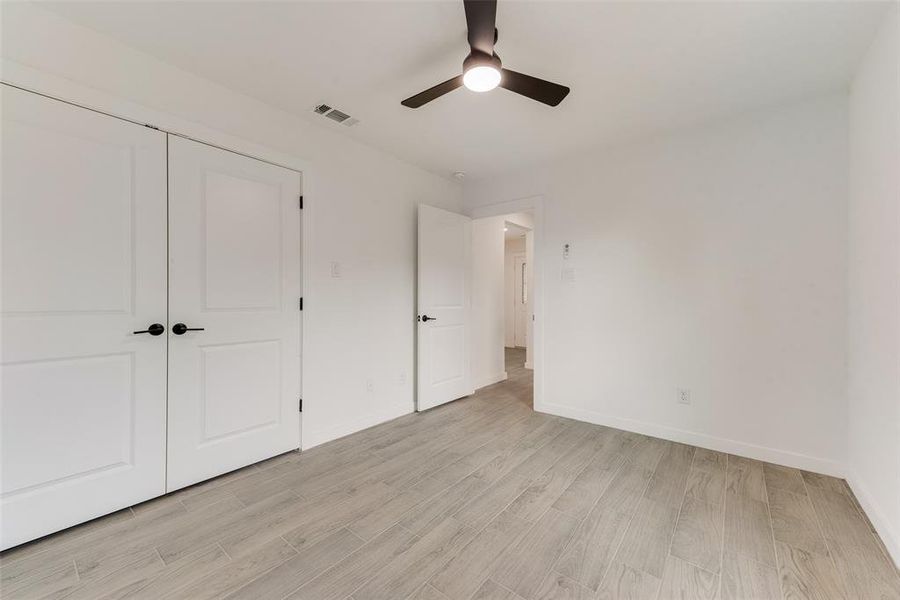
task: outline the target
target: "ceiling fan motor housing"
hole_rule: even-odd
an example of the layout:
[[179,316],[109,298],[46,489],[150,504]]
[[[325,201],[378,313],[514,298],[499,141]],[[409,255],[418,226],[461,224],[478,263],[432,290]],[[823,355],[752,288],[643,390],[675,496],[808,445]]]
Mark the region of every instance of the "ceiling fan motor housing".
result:
[[463,62],[463,71],[464,73],[474,67],[485,66],[492,67],[500,72],[502,63],[500,59],[496,54],[488,55],[473,49]]

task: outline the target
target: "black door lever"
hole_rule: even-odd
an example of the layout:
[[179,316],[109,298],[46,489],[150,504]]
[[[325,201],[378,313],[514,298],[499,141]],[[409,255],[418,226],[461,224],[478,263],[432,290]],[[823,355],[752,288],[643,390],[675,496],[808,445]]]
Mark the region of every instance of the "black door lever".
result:
[[148,330],[134,331],[133,334],[141,334],[148,333],[153,336],[159,336],[165,331],[165,327],[162,324],[156,323],[149,325]]
[[437,318],[431,317],[430,317],[427,315],[423,315],[422,317],[422,321],[425,322],[431,321],[433,320],[437,320]]
[[187,327],[184,323],[177,323],[172,326],[172,332],[177,335],[182,335],[188,331],[203,331],[205,328],[191,328]]

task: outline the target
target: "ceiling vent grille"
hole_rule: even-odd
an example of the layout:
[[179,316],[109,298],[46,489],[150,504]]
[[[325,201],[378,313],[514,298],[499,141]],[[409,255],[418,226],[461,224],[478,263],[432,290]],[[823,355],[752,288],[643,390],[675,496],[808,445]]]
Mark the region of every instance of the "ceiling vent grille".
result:
[[313,112],[326,117],[338,123],[340,123],[348,127],[356,124],[360,121],[345,113],[326,104],[320,104],[314,107]]
[[340,123],[350,118],[350,116],[336,109],[329,111],[325,116],[328,118]]

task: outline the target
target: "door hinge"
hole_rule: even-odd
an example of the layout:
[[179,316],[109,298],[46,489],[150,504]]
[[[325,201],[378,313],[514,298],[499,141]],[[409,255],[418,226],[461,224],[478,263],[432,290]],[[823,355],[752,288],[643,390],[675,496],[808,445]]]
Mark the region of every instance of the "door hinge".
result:
[[303,297],[299,298],[299,310],[303,310]]
[[299,399],[298,408],[299,406],[299,412],[301,412],[302,414],[303,406],[302,402],[303,403],[302,399],[303,398]]
[[304,207],[303,201],[304,199],[302,195],[300,195],[298,205],[299,203],[299,209],[301,209],[301,211]]

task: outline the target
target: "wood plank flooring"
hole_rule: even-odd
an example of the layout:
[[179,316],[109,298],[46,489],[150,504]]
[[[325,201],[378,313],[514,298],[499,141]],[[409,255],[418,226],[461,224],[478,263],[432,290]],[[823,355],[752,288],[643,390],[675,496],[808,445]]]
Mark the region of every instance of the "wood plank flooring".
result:
[[76,598],[367,600],[498,600],[719,598],[723,599],[900,598],[900,576],[843,480],[617,430],[532,412],[531,372],[523,368],[523,350],[508,351],[508,381],[480,390],[475,396],[420,414],[409,415],[302,453],[289,453],[17,548],[0,555],[0,595],[5,599]]

